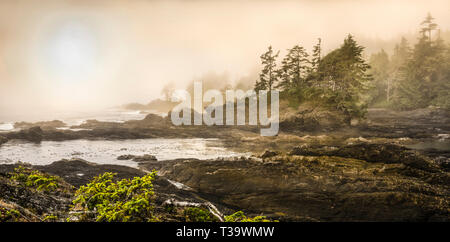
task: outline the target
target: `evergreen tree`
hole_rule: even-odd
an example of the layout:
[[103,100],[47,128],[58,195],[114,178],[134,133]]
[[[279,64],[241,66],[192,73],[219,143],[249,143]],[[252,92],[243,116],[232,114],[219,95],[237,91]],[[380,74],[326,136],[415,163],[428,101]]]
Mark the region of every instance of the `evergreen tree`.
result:
[[450,111],[450,46],[449,44],[444,52],[444,58],[443,56],[444,62],[442,63],[441,70],[440,81],[438,82],[435,91],[436,89],[436,97],[432,102],[433,105],[436,105],[442,108],[449,109]]
[[309,63],[307,51],[301,46],[295,45],[293,48],[289,49],[287,54],[282,61],[281,67],[278,71],[278,75],[280,79],[280,83],[277,87],[281,88],[283,90],[289,90],[293,88],[305,88],[305,78],[307,74],[308,66]]
[[371,97],[371,103],[375,103],[382,102],[385,100],[389,101],[390,92],[391,86],[391,80],[390,63],[388,54],[383,49],[379,52],[371,55],[369,63],[371,67],[370,73],[373,77],[371,91],[370,95]]
[[255,85],[254,90],[258,92],[259,91],[263,90],[267,90],[267,88],[266,83],[260,80],[256,80],[256,81]]
[[420,31],[422,34],[412,52],[411,57],[402,67],[403,74],[398,83],[395,99],[395,108],[402,109],[408,109],[423,108],[433,104],[442,103],[442,95],[446,96],[448,89],[448,61],[446,57],[447,49],[442,39],[438,36],[434,40],[431,38],[433,30],[437,30],[437,25],[433,23],[431,15],[428,15],[423,23],[424,27]]
[[319,71],[318,69],[320,61],[321,61],[321,38],[318,38],[318,43],[313,47],[313,51],[311,63],[311,68],[313,72],[315,72]]
[[428,13],[426,18],[425,19],[421,24],[422,25],[422,29],[420,31],[423,37],[427,37],[428,41],[432,42],[432,31],[436,29],[438,25],[433,22],[434,18],[432,17],[430,13]]
[[306,81],[305,79],[306,88],[303,88],[301,92],[300,92],[303,99],[312,100],[317,100],[319,95],[323,94],[324,90],[323,91],[324,86],[322,82],[321,75],[320,62],[321,64],[322,56],[321,40],[322,39],[318,38],[318,42],[313,48],[313,52],[311,58],[310,65],[307,72]]
[[364,117],[367,105],[363,102],[362,95],[368,90],[368,83],[372,78],[367,72],[370,67],[364,59],[362,54],[364,49],[365,48],[357,44],[352,35],[348,35],[343,44],[340,48],[333,51],[326,55],[322,60],[320,64],[321,75],[321,79],[327,83],[328,88],[324,96],[328,101],[328,103],[335,105],[336,108],[348,114],[349,117]]
[[410,57],[411,55],[411,51],[412,51],[406,38],[402,37],[400,43],[395,46],[393,55],[392,56],[391,60],[392,60],[391,64],[393,65],[396,70],[398,69],[406,63]]
[[405,78],[406,74],[406,70],[405,65],[410,59],[412,54],[412,50],[406,38],[402,37],[400,43],[395,46],[393,54],[391,58],[391,73],[388,80],[387,101],[390,102],[391,100],[396,98],[397,91],[398,85],[401,80]]
[[271,45],[269,46],[267,51],[260,57],[261,59],[261,63],[263,64],[263,68],[260,74],[260,77],[255,86],[255,90],[259,91],[260,90],[267,90],[271,91],[275,84],[276,84],[278,77],[276,71],[276,59],[279,54],[279,50],[275,55]]

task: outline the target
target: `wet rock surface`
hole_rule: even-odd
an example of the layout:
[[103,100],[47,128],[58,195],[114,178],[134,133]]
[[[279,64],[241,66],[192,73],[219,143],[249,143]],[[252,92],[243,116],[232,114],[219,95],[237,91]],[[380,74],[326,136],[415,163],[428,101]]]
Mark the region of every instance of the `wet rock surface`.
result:
[[310,105],[302,105],[295,110],[292,110],[292,108],[286,108],[284,112],[280,116],[280,128],[282,131],[289,132],[301,130],[308,131],[328,131],[335,130],[346,127],[350,126],[350,119],[341,113],[337,111],[332,111],[322,108],[316,106],[312,104]]
[[27,129],[35,127],[39,127],[42,129],[52,129],[64,127],[67,125],[65,123],[59,120],[54,120],[52,121],[46,121],[33,123],[27,122],[18,122],[14,123],[14,128],[19,129]]
[[418,166],[412,166],[403,161],[382,163],[344,157],[317,155],[281,155],[268,158],[201,160],[187,159],[160,162],[140,163],[143,169],[158,169],[161,175],[184,184],[190,187],[201,194],[209,195],[215,198],[217,202],[242,209],[266,214],[279,215],[282,221],[450,221],[450,178],[448,173],[440,169],[432,170]]
[[[240,209],[251,215],[264,215],[283,221],[450,221],[450,177],[449,173],[435,165],[431,159],[423,157],[424,161],[431,162],[432,169],[426,166],[418,166],[402,161],[411,157],[399,155],[398,161],[394,159],[383,162],[370,156],[361,156],[357,159],[333,155],[331,156],[304,150],[299,156],[298,149],[294,149],[290,154],[284,155],[279,152],[268,151],[264,158],[242,158],[205,160],[191,159],[180,159],[168,161],[151,160],[139,162],[140,169],[115,165],[99,165],[79,159],[63,160],[44,166],[33,166],[34,169],[63,178],[68,184],[78,187],[90,182],[92,178],[105,172],[117,172],[117,179],[130,178],[141,176],[154,169],[158,170],[158,176],[153,183],[156,195],[156,209],[163,212],[167,204],[206,206],[218,207],[220,211],[229,214]],[[68,208],[73,195],[37,193],[22,187],[10,184],[7,180],[8,174],[16,165],[0,165],[0,180],[1,200],[8,206],[13,206],[29,216],[36,216],[37,222],[40,214],[56,213]],[[388,158],[392,148],[392,155],[402,148],[387,146],[378,154]],[[356,156],[360,153],[351,153],[348,147],[342,147],[347,151],[343,154]],[[166,221],[180,221],[175,219],[168,216]]]
[[[424,109],[400,112],[384,109],[368,109],[367,119],[352,123],[350,119],[339,112],[326,110],[312,106],[304,105],[295,110],[286,107],[280,114],[280,132],[298,135],[306,135],[310,134],[321,135],[328,135],[332,132],[356,135],[368,138],[382,138],[445,139],[450,133],[450,111],[441,109]],[[88,120],[82,124],[71,128],[84,130],[60,130],[53,128],[62,125],[59,121],[55,121],[32,123],[24,123],[23,130],[16,132],[2,134],[9,139],[22,139],[37,142],[41,140],[48,140],[57,141],[79,139],[133,139],[156,138],[218,138],[234,140],[243,136],[259,135],[260,127],[256,126],[177,126],[173,125],[170,119],[170,115],[163,117],[153,114],[149,114],[142,120],[131,120],[123,123],[109,122],[103,122],[95,120]]]
[[[70,160],[61,160],[45,166],[33,166],[26,164],[0,165],[0,223],[2,220],[3,212],[9,210],[15,210],[19,212],[23,218],[15,221],[33,222],[43,221],[46,215],[57,215],[58,221],[64,221],[64,218],[68,216],[68,212],[74,198],[75,189],[90,182],[94,177],[107,172],[112,172],[117,174],[115,180],[145,176],[146,172],[141,170],[124,166],[112,165],[100,165],[79,159],[74,159]],[[221,213],[217,209],[218,206],[221,211],[227,211],[232,212],[235,211],[219,204],[216,206],[214,205],[187,186],[174,182],[158,175],[152,183],[155,191],[155,212],[162,221],[184,221],[185,217],[167,212],[167,206],[174,206],[179,208],[186,207],[200,207],[217,211],[221,217]],[[53,192],[40,192],[22,185],[13,183],[10,178],[13,170],[20,165],[25,166],[52,175],[62,178],[59,185],[66,190]]]
[[[32,128],[3,134],[4,140],[21,139],[37,142],[45,140],[92,139],[130,139],[163,137],[168,138],[221,138],[228,148],[254,152],[261,157],[205,160],[187,159],[159,161],[150,156],[135,160],[141,169],[110,165],[99,165],[80,160],[63,160],[47,166],[35,166],[39,170],[60,176],[71,185],[79,186],[87,183],[95,176],[107,171],[118,173],[118,178],[130,178],[155,169],[160,173],[154,183],[157,194],[157,203],[160,207],[168,201],[185,203],[214,204],[222,211],[233,211],[242,210],[249,214],[262,214],[284,221],[450,221],[450,201],[449,148],[445,147],[450,131],[449,111],[434,109],[419,110],[414,112],[398,112],[378,109],[369,110],[368,121],[348,125],[350,121],[335,117],[337,123],[328,125],[333,114],[318,111],[314,117],[306,113],[302,116],[300,110],[280,124],[283,132],[277,137],[260,137],[258,127],[243,128],[219,127],[173,126],[167,118],[150,115],[143,120],[129,121],[122,124],[91,121],[82,127],[91,129],[78,131]],[[407,147],[430,141],[440,143],[441,149],[430,148],[416,149]],[[19,189],[16,193],[4,193],[24,199],[20,194],[29,194]],[[134,154],[117,158],[129,160],[135,159]],[[304,127],[315,127],[312,132]]]
[[4,144],[4,143],[8,142],[8,139],[5,137],[0,135],[0,145]]
[[48,192],[50,191],[40,192],[35,189],[31,189],[15,182],[12,182],[10,178],[11,174],[18,165],[17,163],[13,165],[0,165],[0,208],[17,211],[21,214],[18,218],[19,221],[28,222],[37,222],[42,221],[45,215],[58,215],[69,209],[73,197],[73,189],[71,185],[62,180],[58,181],[58,188],[56,191]]
[[119,179],[132,178],[136,176],[142,176],[146,174],[145,172],[129,167],[116,165],[101,165],[93,163],[80,159],[72,159],[68,160],[63,160],[55,162],[49,165],[41,166],[32,166],[36,169],[50,174],[59,176],[69,183],[76,187],[78,187],[87,183],[93,179],[96,176],[105,172],[110,172],[117,173],[117,178]]
[[[58,161],[46,166],[32,166],[36,169],[62,178],[70,184],[76,187],[89,183],[94,177],[104,173],[105,172],[112,172],[117,174],[116,179],[127,179],[144,176],[146,172],[142,170],[120,165],[101,165],[93,163],[80,159],[72,159]],[[156,195],[155,200],[156,209],[163,213],[165,205],[168,201],[179,204],[177,206],[208,206],[209,201],[201,196],[196,192],[187,187],[169,180],[163,176],[157,176],[153,182],[154,190]],[[217,204],[217,206],[222,211],[232,211],[228,207]],[[163,219],[168,219],[170,222],[170,216],[168,217],[165,213]]]
[[430,159],[414,151],[398,145],[390,144],[381,144],[361,143],[359,144],[349,145],[334,149],[329,149],[328,147],[322,148],[312,148],[296,147],[289,153],[292,155],[317,156],[325,155],[328,156],[336,156],[348,158],[353,158],[363,160],[369,162],[380,162],[388,164],[399,163],[416,168],[431,171],[437,171],[438,169],[437,165]]
[[441,134],[450,134],[450,110],[432,108],[409,111],[397,111],[385,109],[368,109],[367,122],[358,126],[361,135],[367,137],[384,137],[395,138],[406,137],[419,139],[428,138],[432,138]]
[[138,156],[133,155],[127,154],[129,155],[122,155],[117,157],[117,160],[131,160],[137,162],[154,161],[158,160],[157,159],[154,155],[144,154],[146,155]]
[[5,134],[8,139],[19,139],[26,140],[31,142],[38,143],[42,141],[44,136],[44,131],[38,126],[27,129],[14,132],[10,132]]
[[280,154],[279,152],[275,151],[266,150],[260,157],[263,158],[268,158],[276,156]]

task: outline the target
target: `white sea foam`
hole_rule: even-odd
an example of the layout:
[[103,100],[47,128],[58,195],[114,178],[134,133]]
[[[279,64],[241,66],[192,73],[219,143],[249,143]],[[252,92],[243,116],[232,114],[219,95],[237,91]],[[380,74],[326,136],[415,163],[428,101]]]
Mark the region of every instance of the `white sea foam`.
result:
[[38,144],[14,140],[0,146],[0,163],[13,163],[20,161],[38,165],[46,165],[62,159],[79,158],[92,162],[103,164],[113,164],[137,167],[137,163],[130,160],[117,160],[118,156],[127,154],[136,155],[142,155],[147,154],[154,155],[159,160],[167,160],[181,158],[213,159],[219,157],[233,157],[248,156],[251,154],[243,153],[237,153],[226,149],[218,139],[165,139],[159,138],[156,139],[116,140],[80,140],[58,141],[44,141]]
[[0,131],[10,131],[14,129],[14,127],[12,123],[0,123]]

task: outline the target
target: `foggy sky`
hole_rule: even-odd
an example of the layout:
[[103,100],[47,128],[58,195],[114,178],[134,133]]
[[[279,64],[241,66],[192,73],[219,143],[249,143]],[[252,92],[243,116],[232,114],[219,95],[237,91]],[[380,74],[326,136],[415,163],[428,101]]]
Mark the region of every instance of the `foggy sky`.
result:
[[368,51],[380,48],[376,43],[395,42],[404,34],[413,34],[418,31],[419,25],[428,12],[432,13],[442,30],[450,29],[450,8],[448,0],[406,1],[345,0],[341,1],[324,0],[320,1],[228,1],[224,0],[196,1],[95,0],[91,1],[64,1],[0,0],[0,111],[3,115],[13,110],[17,112],[60,110],[76,110],[109,107],[129,102],[146,102],[159,96],[164,83],[173,82],[182,87],[208,73],[225,73],[232,82],[244,78],[251,79],[259,66],[259,57],[270,44],[283,55],[286,49],[299,44],[310,50],[320,36],[325,52],[338,47],[348,33],[354,34],[357,40],[368,45]]

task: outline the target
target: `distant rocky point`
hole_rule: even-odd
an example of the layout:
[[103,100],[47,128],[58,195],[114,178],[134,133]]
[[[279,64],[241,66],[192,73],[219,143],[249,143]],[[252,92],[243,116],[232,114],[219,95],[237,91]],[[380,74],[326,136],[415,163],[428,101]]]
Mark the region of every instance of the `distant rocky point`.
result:
[[173,102],[165,100],[157,99],[155,99],[148,103],[149,104],[132,103],[124,105],[123,108],[127,109],[132,110],[146,111],[151,110],[163,113],[166,113],[173,109],[178,103],[179,102]]
[[43,129],[56,128],[66,127],[67,125],[63,122],[59,120],[54,120],[52,121],[42,121],[33,123],[27,122],[17,122],[13,125],[15,129],[27,129],[38,126]]

